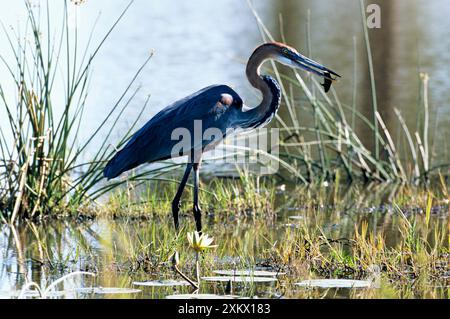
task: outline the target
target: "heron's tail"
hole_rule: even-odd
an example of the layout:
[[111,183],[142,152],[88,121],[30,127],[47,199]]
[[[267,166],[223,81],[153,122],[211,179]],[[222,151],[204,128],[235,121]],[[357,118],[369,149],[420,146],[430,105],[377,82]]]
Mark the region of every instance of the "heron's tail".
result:
[[117,153],[107,164],[103,171],[103,175],[108,179],[112,179],[120,175],[124,172],[134,168],[139,165],[139,164],[134,161],[130,161],[130,156],[126,156],[129,154],[123,150]]

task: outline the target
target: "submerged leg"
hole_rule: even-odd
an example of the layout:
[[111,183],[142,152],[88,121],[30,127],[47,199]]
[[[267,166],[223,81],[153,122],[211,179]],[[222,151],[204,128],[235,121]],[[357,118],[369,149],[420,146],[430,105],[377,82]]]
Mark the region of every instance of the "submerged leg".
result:
[[179,218],[180,201],[182,194],[187,182],[190,173],[192,169],[193,165],[192,163],[188,163],[185,172],[178,189],[176,194],[172,202],[172,210],[174,222],[175,227],[178,232],[179,228],[179,223],[178,216]]
[[201,222],[201,210],[198,199],[199,185],[199,175],[200,163],[195,163],[194,165],[193,163],[194,175],[194,206],[193,208],[197,231],[201,234],[202,225]]

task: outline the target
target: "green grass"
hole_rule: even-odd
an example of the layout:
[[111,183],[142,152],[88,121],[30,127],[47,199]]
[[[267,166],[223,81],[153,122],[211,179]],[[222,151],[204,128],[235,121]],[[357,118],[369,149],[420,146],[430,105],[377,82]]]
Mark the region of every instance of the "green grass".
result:
[[[246,175],[242,175],[240,179],[232,180],[215,179],[211,180],[206,180],[201,184],[200,200],[203,210],[209,214],[217,214],[229,216],[246,217],[273,218],[275,205],[275,188],[270,180],[257,183],[257,178]],[[135,218],[148,219],[157,216],[171,216],[171,204],[178,187],[177,181],[169,179],[159,180],[152,179],[151,181],[137,182],[128,182],[126,187],[120,187],[110,193],[106,202],[97,209],[89,212],[95,216],[119,218]],[[188,185],[183,195],[181,203],[181,213],[191,214],[193,204],[192,185]]]

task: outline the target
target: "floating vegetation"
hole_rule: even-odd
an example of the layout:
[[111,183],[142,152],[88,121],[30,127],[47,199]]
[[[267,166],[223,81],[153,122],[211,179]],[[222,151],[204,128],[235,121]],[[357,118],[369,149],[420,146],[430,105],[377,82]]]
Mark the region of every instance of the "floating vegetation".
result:
[[304,220],[305,217],[303,216],[289,216],[289,219],[298,220]]
[[238,299],[239,297],[240,296],[226,295],[204,294],[176,294],[174,295],[170,295],[166,296],[166,299]]
[[[0,299],[5,299],[16,298],[21,299],[38,298],[42,298],[42,297],[39,291],[35,290],[28,290],[24,292],[20,291],[1,291],[0,294]],[[59,298],[63,297],[70,292],[68,291],[51,291],[46,294],[46,298]]]
[[227,282],[248,283],[259,283],[276,282],[277,280],[276,278],[270,277],[263,277],[237,276],[212,276],[208,277],[202,277],[201,279],[205,281],[216,282]]
[[159,287],[168,287],[183,286],[187,286],[191,285],[190,283],[186,281],[166,280],[152,280],[154,281],[137,282],[133,282],[134,285],[140,286]]
[[301,287],[307,287],[322,288],[326,289],[331,288],[346,288],[350,289],[359,288],[373,288],[373,283],[370,281],[359,280],[341,279],[314,279],[312,280],[307,280],[294,284]]
[[[359,280],[367,280],[373,271],[373,265],[379,265],[382,283],[379,289],[341,289],[338,296],[354,298],[441,298],[447,296],[450,272],[449,258],[450,254],[448,221],[450,216],[446,202],[447,198],[444,187],[425,190],[407,188],[371,187],[367,190],[354,186],[337,194],[332,186],[320,192],[310,187],[291,189],[289,196],[281,195],[276,199],[279,210],[277,219],[235,217],[217,214],[212,222],[205,224],[205,232],[213,237],[218,247],[199,253],[199,267],[202,271],[202,277],[217,275],[216,281],[196,280],[196,252],[187,239],[187,230],[195,227],[192,218],[186,220],[186,227],[176,236],[169,216],[150,219],[97,219],[44,221],[38,224],[28,223],[19,227],[2,226],[0,234],[0,269],[14,267],[20,271],[19,275],[0,273],[3,282],[18,282],[10,288],[11,297],[18,297],[13,291],[20,291],[25,279],[42,280],[36,275],[44,272],[56,279],[61,269],[79,269],[96,271],[95,281],[76,281],[48,292],[64,290],[70,298],[78,296],[74,288],[79,286],[137,288],[133,283],[154,281],[157,285],[165,282],[162,278],[185,282],[185,278],[175,277],[171,257],[174,251],[181,252],[174,262],[195,285],[162,286],[143,290],[141,294],[129,294],[129,298],[163,298],[167,295],[190,293],[194,286],[202,293],[222,295],[234,294],[247,297],[272,298],[302,298],[321,297],[319,289],[303,289],[295,284],[298,278],[329,278]],[[297,228],[282,227],[289,220],[290,212],[286,207],[300,206],[304,206],[304,220],[296,221]],[[102,298],[89,287],[81,297]],[[271,281],[266,283],[257,283],[258,274]],[[366,208],[379,207],[371,214],[365,213]],[[29,294],[27,298],[38,298],[36,291]],[[434,194],[430,205],[429,194]],[[443,209],[432,210],[436,206]]]
[[105,287],[85,287],[83,288],[77,288],[76,287],[75,292],[83,294],[96,294],[100,295],[109,294],[132,294],[139,293],[142,291],[138,289],[127,288]]
[[[55,291],[55,288],[60,284],[64,282],[70,278],[76,276],[85,275],[94,277],[96,275],[93,273],[81,271],[77,271],[68,274],[54,281],[47,286],[39,285],[38,283],[30,281],[25,284],[22,288],[20,294],[18,295],[18,299],[22,299],[32,297],[36,297],[44,299],[51,297],[59,297],[64,295],[69,291]],[[31,288],[35,288],[32,291]]]
[[257,277],[274,277],[282,275],[285,275],[285,273],[281,272],[266,271],[256,270],[216,270],[212,272],[219,275],[229,276],[233,276],[234,277],[238,276]]

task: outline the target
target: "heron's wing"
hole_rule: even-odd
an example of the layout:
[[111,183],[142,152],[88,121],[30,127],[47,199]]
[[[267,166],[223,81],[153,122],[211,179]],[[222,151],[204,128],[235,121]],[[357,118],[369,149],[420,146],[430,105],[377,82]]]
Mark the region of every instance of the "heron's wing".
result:
[[[181,100],[176,102],[162,110],[149,121],[138,131],[133,136],[124,148],[115,155],[109,162],[104,171],[104,175],[109,178],[113,178],[126,171],[145,163],[163,160],[172,157],[174,146],[180,143],[179,134],[175,134],[175,139],[172,138],[172,133],[177,133],[190,132],[192,140],[192,148],[200,147],[200,145],[194,145],[194,141],[199,140],[193,137],[195,128],[200,124],[201,128],[200,132],[202,135],[207,129],[212,128],[218,129],[224,135],[227,129],[230,125],[230,117],[226,107],[220,104],[221,94],[236,94],[229,86],[219,85],[208,87]],[[201,137],[202,148],[211,142],[205,141]]]

